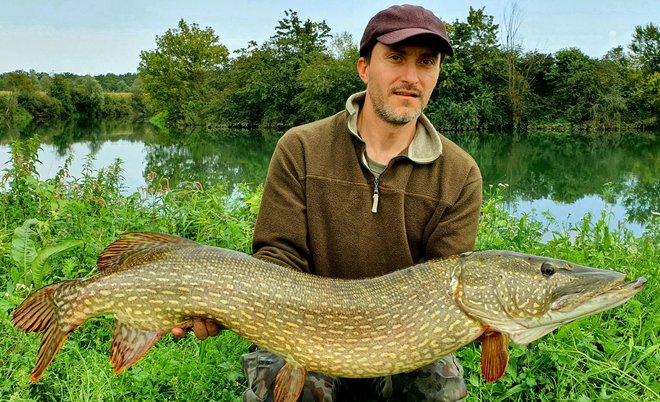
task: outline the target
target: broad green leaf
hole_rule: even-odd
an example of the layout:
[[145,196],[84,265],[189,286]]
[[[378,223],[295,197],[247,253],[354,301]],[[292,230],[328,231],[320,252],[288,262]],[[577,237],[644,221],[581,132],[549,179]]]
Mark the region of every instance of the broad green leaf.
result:
[[39,219],[31,218],[26,221],[22,226],[15,228],[12,240],[12,248],[11,255],[13,259],[21,269],[23,272],[33,262],[37,255],[37,252],[35,248],[34,241],[32,237],[36,234],[31,227],[39,222]]
[[34,259],[31,266],[32,279],[36,288],[42,287],[43,282],[43,278],[50,273],[51,269],[49,264],[45,263],[47,259],[54,255],[82,245],[84,241],[78,240],[67,240],[44,248],[40,250]]

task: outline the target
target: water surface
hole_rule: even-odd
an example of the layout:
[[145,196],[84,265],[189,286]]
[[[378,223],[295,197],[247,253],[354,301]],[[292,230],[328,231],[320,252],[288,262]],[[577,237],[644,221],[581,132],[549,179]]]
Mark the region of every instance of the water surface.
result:
[[[492,187],[502,188],[511,212],[515,214],[531,213],[542,221],[546,221],[541,212],[548,211],[561,226],[577,222],[587,213],[598,217],[605,208],[612,217],[610,227],[615,230],[623,226],[638,234],[660,209],[660,133],[599,133],[587,135],[537,134],[518,136],[508,133],[458,134],[448,136],[472,155],[480,166],[486,191]],[[26,133],[5,133],[0,138],[0,165],[9,159],[9,141],[37,134],[42,140],[38,170],[42,178],[53,177],[66,160],[70,158],[70,174],[79,176],[87,164],[99,168],[109,166],[118,158],[122,160],[125,193],[130,194],[143,188],[148,175],[165,178],[171,187],[187,182],[198,182],[203,186],[220,183],[232,186],[237,183],[260,184],[264,180],[272,152],[281,132],[238,130],[207,131],[197,130],[163,133],[151,125],[110,122],[99,122],[92,124],[62,125]]]

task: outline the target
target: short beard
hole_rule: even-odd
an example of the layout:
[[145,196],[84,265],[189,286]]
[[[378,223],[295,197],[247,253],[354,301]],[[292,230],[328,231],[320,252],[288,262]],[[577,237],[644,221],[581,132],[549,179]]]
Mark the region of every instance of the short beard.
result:
[[384,103],[379,102],[374,104],[374,109],[376,114],[384,121],[392,125],[397,126],[402,126],[407,124],[418,119],[422,115],[422,110],[418,109],[410,113],[402,113],[398,114],[388,108]]
[[384,100],[384,98],[379,92],[375,97],[372,92],[372,98],[375,114],[385,122],[395,126],[402,126],[416,120],[421,116],[426,104],[423,104],[422,107],[409,113],[397,113],[389,108]]

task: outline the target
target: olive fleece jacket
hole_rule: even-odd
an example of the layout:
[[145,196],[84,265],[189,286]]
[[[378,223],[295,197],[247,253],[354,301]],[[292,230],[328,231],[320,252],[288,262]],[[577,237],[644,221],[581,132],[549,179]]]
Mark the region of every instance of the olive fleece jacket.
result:
[[[425,116],[419,118],[415,137],[408,148],[392,159],[376,183],[375,176],[366,166],[365,144],[357,133],[357,116],[364,97],[363,91],[348,99],[346,110],[325,119],[290,129],[279,140],[271,160],[253,240],[254,256],[275,263],[318,275],[345,278],[362,278],[382,275],[419,262],[472,250],[474,246],[482,198],[482,179],[477,164],[466,152],[437,132]],[[377,209],[373,212],[375,183],[378,187]]]

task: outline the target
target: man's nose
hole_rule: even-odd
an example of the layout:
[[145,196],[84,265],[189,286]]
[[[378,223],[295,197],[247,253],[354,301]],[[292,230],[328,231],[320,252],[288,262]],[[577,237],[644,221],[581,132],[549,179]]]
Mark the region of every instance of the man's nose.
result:
[[417,63],[413,62],[407,62],[403,67],[402,80],[409,83],[417,83],[419,79],[418,68]]

